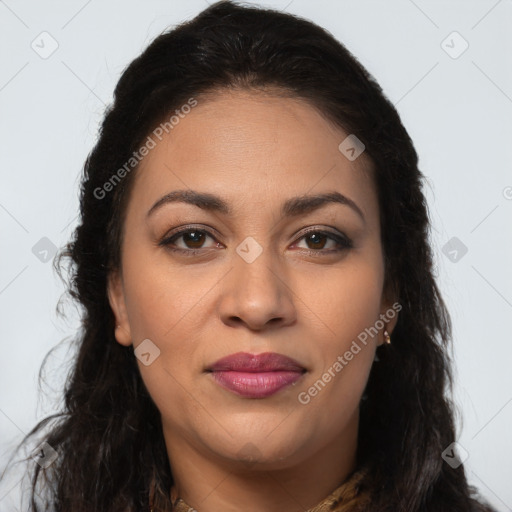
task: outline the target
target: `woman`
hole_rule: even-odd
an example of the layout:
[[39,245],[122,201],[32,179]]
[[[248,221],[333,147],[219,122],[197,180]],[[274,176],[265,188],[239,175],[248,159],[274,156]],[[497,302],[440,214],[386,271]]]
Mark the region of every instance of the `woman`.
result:
[[[81,221],[61,258],[69,258],[72,265],[71,294],[85,309],[78,353],[65,391],[65,410],[45,437],[41,456],[45,463],[34,464],[32,509],[37,511],[35,489],[46,481],[46,497],[56,511],[294,511],[393,512],[491,511],[478,501],[455,451],[454,411],[449,396],[452,379],[447,350],[451,334],[450,320],[433,276],[427,208],[415,149],[395,110],[373,78],[341,44],[318,26],[285,13],[217,2],[189,22],[159,36],[123,73],[96,145],[86,161],[81,190]],[[39,432],[53,416],[38,424],[27,437]]]

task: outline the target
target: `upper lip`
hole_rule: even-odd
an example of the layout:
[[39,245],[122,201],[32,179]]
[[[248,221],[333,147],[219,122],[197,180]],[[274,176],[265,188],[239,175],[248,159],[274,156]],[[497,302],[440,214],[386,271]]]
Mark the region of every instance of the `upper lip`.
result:
[[206,369],[209,371],[231,371],[250,372],[283,371],[291,371],[302,372],[306,369],[292,358],[273,352],[268,352],[257,354],[253,354],[242,352],[238,352],[222,358]]

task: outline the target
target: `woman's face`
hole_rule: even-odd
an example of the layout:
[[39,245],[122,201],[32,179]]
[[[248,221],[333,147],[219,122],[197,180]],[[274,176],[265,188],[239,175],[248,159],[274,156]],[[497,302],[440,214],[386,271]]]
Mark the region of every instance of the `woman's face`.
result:
[[[206,100],[199,98],[196,106],[158,140],[139,166],[127,210],[120,277],[113,274],[108,293],[119,326],[115,333],[118,343],[135,346],[141,377],[160,412],[170,461],[186,452],[230,461],[257,460],[269,469],[297,465],[329,447],[329,454],[342,453],[349,438],[355,448],[359,405],[374,358],[376,345],[383,343],[382,318],[386,319],[392,303],[383,296],[384,273],[377,195],[365,152],[352,162],[338,147],[348,135],[331,124],[306,102],[251,92],[222,92]],[[276,353],[295,359],[302,371],[263,372],[259,375],[229,371],[215,373],[207,370],[219,359],[241,351],[249,354]],[[193,204],[177,200],[158,203],[164,196],[177,191],[210,195],[216,201]],[[341,202],[310,199],[321,194],[337,195]],[[226,388],[215,378],[222,376],[233,388]],[[395,314],[386,327],[390,333],[397,319]],[[289,382],[282,388],[273,387],[269,382]],[[376,324],[379,332],[373,336],[369,332]]]

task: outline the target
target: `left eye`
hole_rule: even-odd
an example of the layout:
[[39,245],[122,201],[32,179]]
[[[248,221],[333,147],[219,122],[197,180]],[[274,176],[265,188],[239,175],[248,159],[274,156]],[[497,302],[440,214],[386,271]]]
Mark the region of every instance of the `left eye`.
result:
[[[161,241],[159,245],[168,247],[169,250],[179,252],[190,255],[195,254],[205,247],[202,246],[206,237],[215,239],[212,234],[205,230],[201,229],[196,229],[188,228],[177,232]],[[349,238],[345,236],[319,230],[311,230],[301,236],[298,240],[304,240],[306,244],[313,244],[313,247],[306,247],[305,249],[310,252],[335,252],[352,247],[352,243]],[[335,243],[334,248],[329,249],[325,249],[327,239]],[[175,242],[181,238],[186,247],[176,247]],[[213,247],[206,247],[208,249]]]
[[[328,240],[335,242],[334,249],[336,249],[336,243],[338,246],[343,244],[343,240],[339,236],[319,231],[311,231],[306,234],[302,236],[299,240],[303,240],[307,243],[311,243],[315,246],[312,248],[306,247],[307,250],[315,250],[324,249],[326,244]],[[345,247],[349,245],[345,243]]]

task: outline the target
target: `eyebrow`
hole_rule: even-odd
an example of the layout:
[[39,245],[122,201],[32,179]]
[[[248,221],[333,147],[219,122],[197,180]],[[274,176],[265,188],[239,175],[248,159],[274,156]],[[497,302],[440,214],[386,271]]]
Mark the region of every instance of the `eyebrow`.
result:
[[[354,201],[340,193],[335,191],[313,195],[307,195],[299,196],[287,199],[283,204],[281,210],[282,217],[292,217],[307,214],[324,206],[332,203],[344,205],[349,207],[359,215],[365,223],[364,214]],[[168,193],[161,198],[148,210],[147,217],[151,216],[154,212],[166,204],[180,202],[193,205],[204,210],[216,212],[226,215],[232,215],[232,209],[223,199],[218,196],[208,193],[191,190],[178,190]]]

